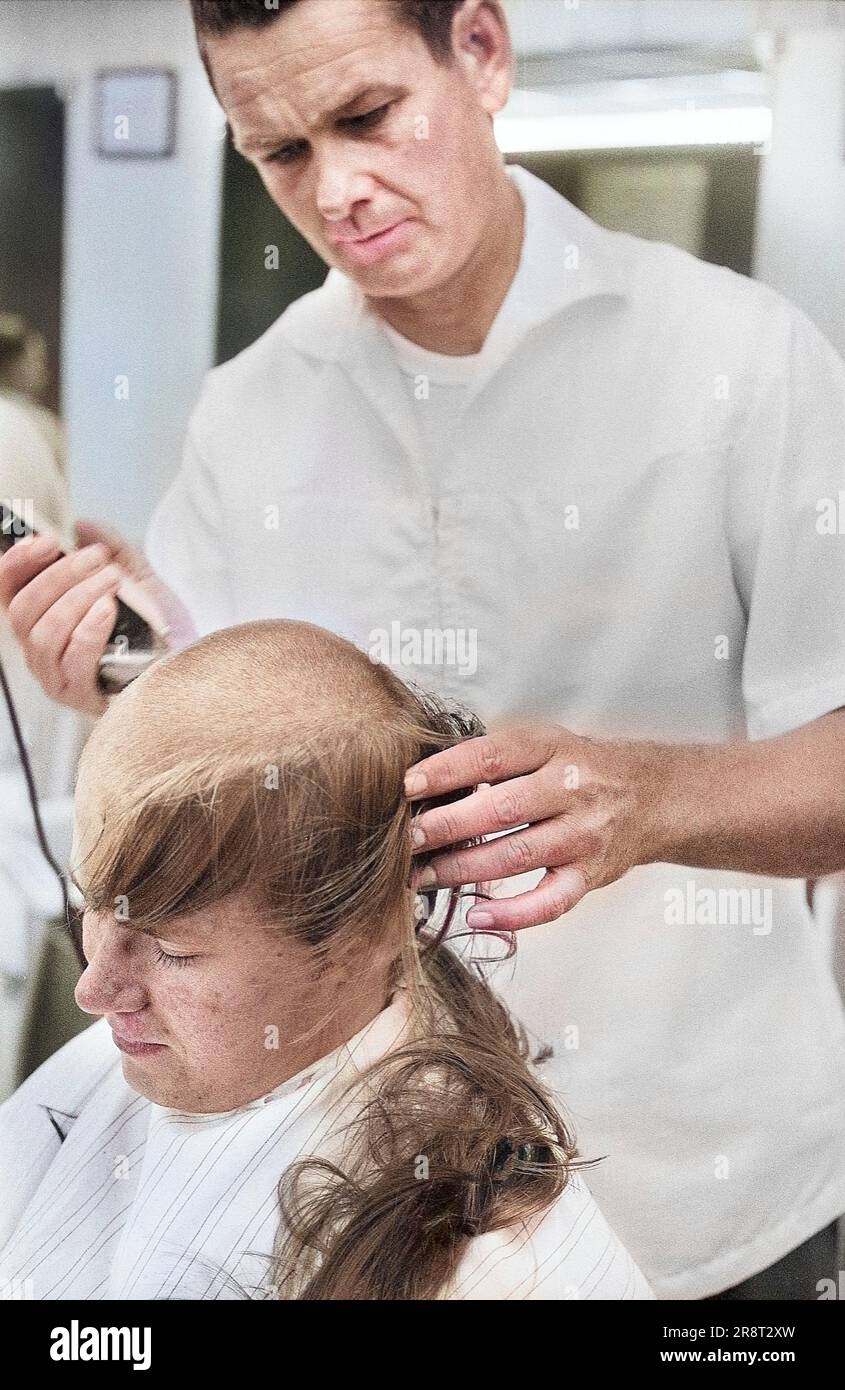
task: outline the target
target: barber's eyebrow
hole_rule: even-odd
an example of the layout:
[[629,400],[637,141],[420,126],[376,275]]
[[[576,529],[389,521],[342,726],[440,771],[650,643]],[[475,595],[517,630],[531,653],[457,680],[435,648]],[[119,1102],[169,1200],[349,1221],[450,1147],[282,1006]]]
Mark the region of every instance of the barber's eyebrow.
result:
[[[377,100],[381,105],[404,94],[405,88],[399,85],[381,82],[376,84],[368,84],[358,89],[350,96],[345,97],[340,104],[322,115],[322,120],[341,119],[366,100]],[[234,141],[239,152],[245,155],[269,152],[296,141],[304,137],[289,135],[281,135],[273,137],[246,138],[241,145]]]
[[347,98],[337,107],[327,113],[331,117],[342,116],[347,113],[355,106],[366,99],[389,99],[391,95],[397,95],[403,90],[400,86],[382,82],[375,84],[370,84],[361,88],[351,96]]

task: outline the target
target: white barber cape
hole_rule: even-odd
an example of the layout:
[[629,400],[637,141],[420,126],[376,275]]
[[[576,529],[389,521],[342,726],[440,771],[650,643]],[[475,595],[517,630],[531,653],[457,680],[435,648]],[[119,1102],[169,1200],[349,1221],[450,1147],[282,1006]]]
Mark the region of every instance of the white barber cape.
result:
[[[195,615],[202,631],[263,616],[308,619],[382,653],[404,674],[476,709],[483,719],[547,717],[585,735],[707,741],[779,735],[845,703],[845,539],[831,531],[831,509],[842,508],[845,366],[810,320],[770,288],[670,247],[602,229],[525,169],[509,167],[526,204],[526,234],[518,271],[470,375],[444,456],[431,459],[424,388],[413,393],[391,340],[350,279],[333,268],[322,287],[295,302],[251,347],[210,372],[190,422],[182,468],[151,519],[146,554]],[[845,1211],[845,1016],[802,882],[651,864],[590,895],[560,921],[519,934],[517,956],[496,981],[530,1029],[555,1049],[547,1070],[570,1112],[585,1155],[604,1158],[589,1179],[600,1206],[661,1297],[695,1299],[720,1291],[766,1267]],[[477,634],[477,661],[425,665],[424,634]],[[417,641],[422,664],[398,664]]]
[[[341,1097],[362,1069],[399,1042],[408,1017],[407,991],[400,989],[375,1019],[339,1049],[251,1104],[220,1114],[185,1113],[153,1104],[128,1086],[106,1020],[100,1020],[46,1061],[0,1109],[0,1289],[6,1297],[33,1299],[261,1299],[272,1296],[269,1258],[279,1221],[277,1187],[284,1170],[300,1156],[334,1153],[329,1136],[347,1114]],[[455,1299],[617,1300],[654,1298],[642,1274],[604,1221],[582,1178],[575,1174],[557,1203],[529,1223],[531,1231],[509,1228],[471,1239],[444,1297]]]

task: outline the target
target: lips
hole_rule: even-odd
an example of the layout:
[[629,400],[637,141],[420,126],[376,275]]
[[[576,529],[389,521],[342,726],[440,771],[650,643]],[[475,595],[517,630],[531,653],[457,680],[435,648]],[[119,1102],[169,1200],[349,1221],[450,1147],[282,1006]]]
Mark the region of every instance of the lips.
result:
[[127,1015],[127,1020],[130,1024],[128,1033],[123,1031],[123,1023],[119,1026],[107,1016],[106,1020],[112,1032],[115,1042],[119,1041],[130,1045],[143,1044],[154,1046],[162,1045],[155,1040],[149,1039],[139,1034],[134,1034],[131,1017]]
[[133,1032],[134,1025],[132,1021],[131,1016],[127,1014],[126,1019],[129,1024],[128,1031],[125,1032],[123,1023],[119,1024],[113,1021],[110,1017],[106,1016],[106,1020],[114,1036],[119,1037],[122,1041],[131,1042],[136,1042],[153,1041]]
[[397,221],[382,228],[368,233],[362,236],[354,237],[332,238],[333,244],[338,246],[353,244],[360,244],[381,235],[395,227],[402,219],[398,219]]
[[113,1032],[113,1040],[117,1048],[125,1054],[136,1057],[153,1055],[162,1051],[167,1050],[166,1045],[142,1041],[133,1042],[125,1039]]

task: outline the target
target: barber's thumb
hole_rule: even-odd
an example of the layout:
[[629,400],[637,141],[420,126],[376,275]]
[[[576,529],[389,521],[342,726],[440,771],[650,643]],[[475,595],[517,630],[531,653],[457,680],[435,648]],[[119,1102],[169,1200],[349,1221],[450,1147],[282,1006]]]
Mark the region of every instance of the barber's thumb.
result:
[[74,528],[77,541],[80,547],[99,542],[108,546],[113,559],[129,572],[134,574],[139,567],[139,561],[143,563],[140,552],[116,529],[102,522],[84,518],[76,521]]
[[80,519],[75,524],[76,535],[80,546],[100,542],[108,546],[112,559],[134,580],[147,583],[154,589],[161,585],[158,577],[152,569],[142,548],[131,543],[118,531],[109,525],[87,519]]
[[164,589],[141,548],[132,544],[116,529],[104,523],[87,519],[78,519],[74,527],[77,540],[80,546],[99,542],[105,544],[111,552],[111,559],[125,571],[128,578],[122,581],[117,594],[141,615],[156,632],[166,635],[172,627],[165,612]]

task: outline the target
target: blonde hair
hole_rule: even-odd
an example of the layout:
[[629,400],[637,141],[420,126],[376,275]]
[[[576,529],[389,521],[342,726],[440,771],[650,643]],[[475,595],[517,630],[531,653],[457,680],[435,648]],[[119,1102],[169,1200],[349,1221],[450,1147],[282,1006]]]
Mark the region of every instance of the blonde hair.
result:
[[[419,932],[410,888],[412,817],[433,803],[408,802],[402,787],[410,764],[485,730],[475,717],[407,684],[348,642],[311,624],[268,620],[217,631],[152,668],[113,703],[143,726],[138,738],[126,737],[125,718],[114,729],[121,749],[101,787],[102,824],[84,856],[85,894],[92,910],[112,910],[116,896],[129,898],[131,925],[148,926],[244,892],[261,920],[307,944],[319,959],[364,959],[383,948],[392,962],[391,983],[407,986],[412,1004],[409,1036],[365,1074],[370,1092],[347,1137],[342,1168],[320,1156],[300,1160],[279,1180],[280,1224],[269,1276],[279,1298],[394,1300],[439,1298],[472,1236],[521,1222],[547,1208],[564,1189],[576,1156],[575,1144],[548,1093],[530,1068],[528,1042],[476,967],[462,963],[441,937],[458,906],[459,889],[439,895],[446,906]],[[82,778],[93,741],[109,743],[112,709],[97,726],[82,759]],[[426,1156],[427,1177],[419,1178],[419,1156]]]

